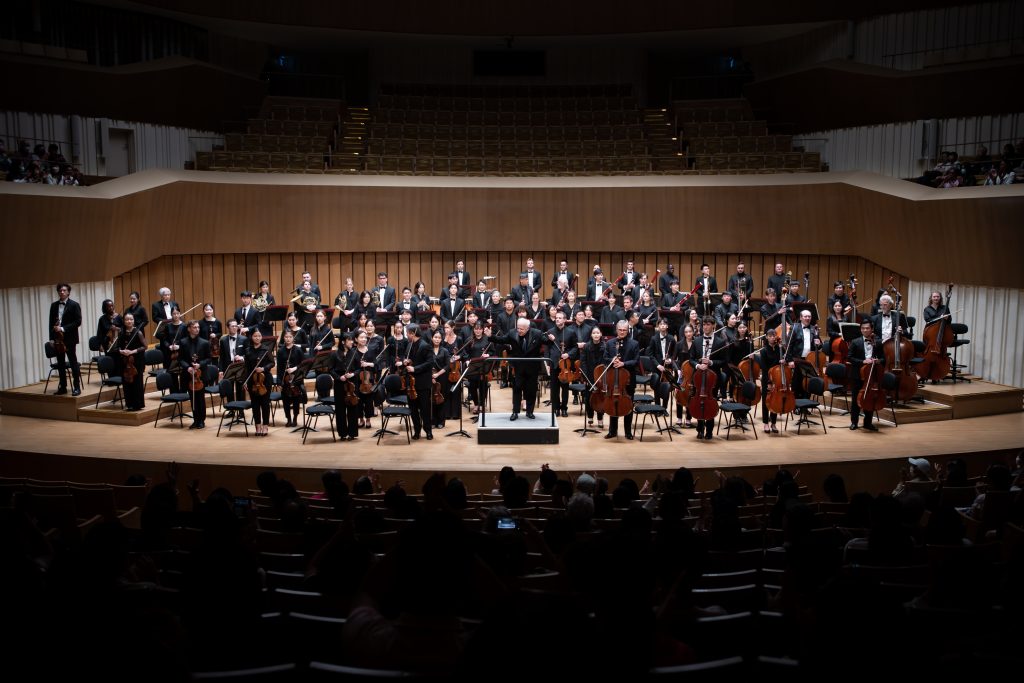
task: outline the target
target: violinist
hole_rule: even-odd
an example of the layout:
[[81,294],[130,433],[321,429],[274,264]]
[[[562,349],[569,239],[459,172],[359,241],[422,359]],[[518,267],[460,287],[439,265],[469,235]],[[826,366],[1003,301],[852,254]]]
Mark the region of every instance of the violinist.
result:
[[412,289],[406,286],[402,288],[401,297],[397,305],[397,309],[399,312],[405,310],[415,312],[415,304],[412,298]]
[[[658,372],[661,377],[667,377],[673,370],[670,361],[675,355],[676,347],[676,340],[668,332],[669,325],[667,320],[663,319],[658,322],[657,332],[652,338],[646,349],[646,355],[652,359]],[[670,391],[668,386],[662,387],[660,377],[654,379],[655,392],[657,399],[662,406],[667,408]]]
[[240,293],[241,305],[235,311],[234,317],[239,323],[239,329],[242,334],[248,336],[258,325],[261,316],[252,303],[252,291],[245,290]]
[[[713,370],[716,374],[720,375],[726,363],[723,353],[718,352],[727,345],[724,337],[714,334],[715,324],[714,317],[706,316],[702,320],[703,334],[697,338],[695,343],[691,349],[690,360],[698,370]],[[709,440],[713,437],[714,420],[697,420],[697,438]]]
[[806,398],[807,394],[804,388],[805,365],[794,363],[796,359],[804,359],[813,351],[820,349],[822,345],[817,326],[812,325],[812,313],[808,310],[803,310],[800,316],[800,321],[791,331],[788,347],[785,351],[785,360],[794,368],[793,391],[796,398]]
[[849,317],[853,310],[849,297],[845,291],[845,284],[841,281],[834,281],[834,290],[827,300],[827,309],[831,314],[834,310],[834,303],[838,301],[841,305],[842,321],[849,322],[851,321]]
[[825,350],[831,362],[833,351],[832,352],[833,341],[842,337],[842,330],[841,326],[846,320],[846,309],[841,298],[831,299],[830,313],[826,321],[826,330],[829,341]]
[[309,331],[307,335],[311,346],[310,351],[310,355],[315,355],[321,351],[333,349],[335,342],[334,331],[326,319],[326,314],[324,310],[318,309],[315,315],[315,324]]
[[[295,311],[290,311],[287,316],[286,321],[285,330],[291,331],[293,335],[295,344],[301,348],[304,354],[308,355],[309,339],[306,330],[299,325],[299,318]],[[282,334],[279,340],[279,344],[284,342],[282,330]]]
[[[539,364],[530,362],[515,365],[515,376],[513,386],[512,412],[510,420],[515,422],[518,418],[524,396],[526,403],[526,417],[534,420],[534,414],[540,369]],[[515,332],[499,335],[493,340],[497,343],[503,343],[509,346],[508,354],[510,366],[514,364],[514,358],[540,358],[543,335],[531,327],[530,321],[524,318],[517,319]]]
[[[591,384],[596,381],[595,368],[599,365],[604,364],[604,356],[605,352],[602,331],[595,326],[590,329],[586,342],[580,351],[581,370],[588,381],[584,381],[585,388],[582,396],[589,426],[594,426],[594,417],[595,411],[591,403]],[[604,412],[597,412],[598,428],[604,430],[603,422]]]
[[[427,324],[427,331],[431,333],[438,330],[442,329],[442,321],[437,315],[433,315],[428,319]],[[425,338],[421,340],[427,343],[428,339]]]
[[107,299],[102,302],[101,306],[102,314],[98,320],[96,337],[99,343],[101,351],[105,353],[110,350],[123,325],[122,316],[116,314],[113,300]]
[[[681,328],[675,351],[674,358],[677,369],[681,369],[684,363],[689,362],[692,356],[693,350],[696,345],[695,334],[695,328],[692,324],[688,323]],[[682,403],[677,402],[676,407],[676,425],[681,427],[690,428],[694,426],[688,413],[688,407]],[[684,410],[687,412],[685,423],[683,421]],[[692,308],[690,312],[697,313]]]
[[695,338],[698,334],[698,331],[702,329],[701,317],[696,309],[692,308],[687,310],[686,319],[679,331],[678,337],[682,338],[685,327],[689,326],[691,327]]
[[607,324],[616,324],[618,321],[626,319],[627,303],[630,310],[632,307],[632,297],[627,295],[622,298],[622,306],[618,305],[614,297],[609,298],[608,303],[600,312],[600,322]]
[[136,323],[136,327],[140,329],[140,334],[145,334],[145,330],[149,320],[145,307],[141,303],[141,298],[139,292],[133,290],[129,295],[129,305],[122,314],[122,317],[130,312],[133,316]]
[[765,330],[778,327],[782,321],[782,316],[780,312],[782,306],[776,301],[777,292],[774,288],[770,288],[765,291],[765,302],[760,308],[760,312]]
[[[374,367],[370,371],[372,380],[375,387],[380,378],[380,368],[388,365],[387,360],[390,349],[385,350],[386,342],[385,338],[377,333],[375,324],[371,321],[367,321],[364,327],[367,337],[367,351],[363,358],[374,363]],[[375,416],[374,405],[371,394],[370,399],[364,407],[363,422],[366,428],[370,427],[370,418]]]
[[[275,364],[275,358],[269,346],[264,347],[262,334],[257,327],[250,335],[245,357],[246,371],[249,378],[247,385],[250,396],[253,418],[257,436],[267,436],[270,417],[270,390],[273,380],[271,375]],[[262,383],[263,391],[258,388]]]
[[152,314],[151,319],[154,324],[158,324],[161,320],[170,322],[172,315],[173,308],[180,308],[177,302],[172,300],[172,293],[170,289],[166,287],[161,287],[158,291],[160,299],[152,304]]
[[[365,372],[369,373],[370,384],[372,388],[376,375],[376,356],[370,346],[368,333],[365,329],[355,331],[354,348],[358,358],[354,363],[354,367],[358,366],[358,373]],[[370,418],[373,412],[372,391],[363,392],[363,383],[359,374],[352,380],[357,386],[357,393],[359,397],[359,405],[354,407],[357,418],[357,428],[367,428],[371,427]]]
[[487,290],[487,286],[485,280],[480,280],[477,284],[477,288],[472,298],[472,302],[474,309],[481,310],[487,310],[490,304],[492,303],[491,292]]
[[753,290],[753,280],[745,270],[745,264],[742,260],[737,263],[735,274],[731,275],[727,283],[727,290],[734,293],[738,296],[740,292],[744,293],[745,298],[749,298],[752,294]]
[[907,319],[903,313],[895,310],[892,297],[884,293],[879,300],[879,312],[872,319],[876,336],[879,340],[879,345],[889,340],[898,330],[904,338],[910,338]]
[[432,414],[432,379],[434,364],[433,342],[434,335],[443,336],[439,328],[429,329],[424,335],[432,341],[428,342],[420,340],[419,327],[415,325],[409,325],[406,329],[407,343],[405,360],[403,362],[414,383],[417,396],[416,400],[410,399],[410,406],[413,414],[414,440],[421,438],[421,429],[425,432],[427,440],[432,440],[433,419]]
[[926,325],[943,316],[949,314],[949,308],[943,302],[943,295],[937,291],[933,291],[929,298],[929,304],[923,309],[923,319]]
[[219,339],[223,334],[223,327],[222,322],[215,317],[213,304],[208,303],[203,306],[204,318],[199,321],[200,333],[203,338],[208,340],[212,348],[219,343]]
[[71,286],[67,283],[59,283],[56,288],[59,299],[51,304],[49,312],[49,338],[59,350],[59,344],[63,343],[64,351],[57,353],[56,357],[59,371],[59,385],[55,395],[63,395],[67,393],[67,369],[69,364],[73,378],[72,396],[79,396],[81,392],[81,377],[80,366],[77,356],[77,348],[82,320],[81,307],[79,303],[70,299]]
[[181,338],[186,332],[184,324],[182,322],[180,309],[175,305],[171,311],[171,316],[170,321],[161,326],[160,335],[160,348],[164,356],[164,366],[165,370],[171,370],[172,360],[178,358],[179,344]]
[[[446,322],[443,327],[442,347],[449,352],[449,370],[451,363],[457,358],[462,359],[465,354],[464,350],[473,334],[473,329],[479,320],[475,310],[470,310],[467,323],[456,334],[454,322]],[[443,413],[444,419],[459,419],[462,401],[462,385],[454,392],[449,391],[451,384],[446,371],[444,379],[447,384],[443,386],[445,399]],[[435,405],[435,421],[438,410]]]
[[564,417],[568,416],[569,382],[563,382],[559,376],[559,362],[567,360],[573,367],[579,356],[579,351],[575,334],[571,326],[567,325],[564,312],[560,310],[555,314],[555,325],[547,333],[548,357],[552,360],[551,397],[552,406],[556,414]]
[[182,378],[185,383],[183,390],[189,394],[192,403],[193,423],[189,429],[205,429],[206,406],[205,391],[201,388],[196,390],[192,389],[194,378],[198,377],[201,383],[204,379],[206,368],[210,361],[210,343],[200,336],[200,326],[198,321],[192,319],[187,326],[187,333],[180,342],[179,360],[183,369]]
[[298,377],[294,374],[304,358],[304,354],[299,346],[295,344],[295,337],[292,331],[286,329],[283,333],[284,343],[278,348],[276,360],[277,364],[277,379],[281,388],[282,402],[286,419],[286,427],[295,427],[301,412],[301,405],[307,403],[307,394],[305,386],[304,377]]
[[[850,430],[857,430],[860,412],[859,395],[863,384],[860,373],[862,367],[866,364],[878,364],[874,372],[880,372],[884,362],[884,355],[882,344],[877,340],[874,324],[868,320],[861,322],[861,336],[850,343],[850,350],[848,358],[850,370],[848,377],[850,381],[849,389],[852,396],[851,419]],[[863,428],[870,431],[879,431],[872,423],[874,413],[865,410]]]
[[[259,290],[257,297],[262,299],[263,304],[267,307],[276,305],[276,300],[274,296],[270,291],[270,286],[268,281],[264,280],[260,280],[259,285]],[[266,308],[262,312],[258,311],[259,317],[258,325],[264,338],[270,338],[273,334],[273,323],[266,321]]]
[[[124,379],[123,384],[126,411],[133,412],[142,410],[145,406],[143,387],[143,378],[145,371],[144,355],[146,348],[146,340],[140,328],[136,328],[133,314],[129,313],[124,316],[123,321],[124,328],[121,332],[115,345],[109,349],[108,354],[120,360],[121,374]],[[123,368],[129,364],[133,364],[135,368],[134,380],[128,381]]]
[[[636,376],[639,359],[639,343],[633,339],[628,338],[629,324],[625,321],[619,321],[616,325],[616,338],[608,341],[605,345],[604,363],[608,368],[613,369],[626,368],[629,372],[629,382],[625,390],[625,395],[632,399],[636,386]],[[633,440],[632,426],[633,412],[631,411],[625,415],[624,422],[625,436],[627,440]],[[618,429],[618,417],[613,415],[610,419],[608,432],[605,436],[606,439],[616,438]]]
[[781,348],[775,327],[768,327],[765,331],[765,342],[760,351],[761,378],[762,392],[762,403],[761,408],[763,428],[764,433],[779,433],[776,425],[778,416],[776,413],[770,413],[768,408],[767,401],[770,387],[769,370],[779,364],[783,356],[784,352]]
[[489,369],[487,359],[491,357],[490,352],[494,345],[484,334],[484,326],[478,322],[472,329],[472,340],[463,352],[463,356],[469,363],[469,369],[466,375],[469,388],[469,399],[474,405],[473,412],[478,415],[484,410],[486,399],[486,388],[485,379]]
[[[391,368],[391,372],[397,371],[399,363],[398,362],[404,355],[407,340],[405,334],[406,325],[396,320],[390,327],[388,336],[384,340],[385,344],[384,357],[379,360],[378,365],[378,369],[383,368]],[[396,349],[402,348],[401,356]]]
[[[433,428],[440,429],[444,427],[446,418],[449,412],[454,412],[454,418],[457,419],[460,402],[455,400],[455,406],[450,406],[451,395],[447,390],[450,386],[447,376],[452,353],[444,344],[444,331],[436,330],[430,335],[430,364],[427,376],[431,380],[424,393],[429,401],[429,413],[428,417]],[[440,391],[444,400],[441,405],[435,405],[433,398],[436,391]],[[432,432],[428,430],[427,435],[428,440],[432,438]]]
[[330,357],[327,369],[334,380],[334,399],[336,430],[340,440],[352,440],[358,436],[358,419],[362,413],[359,405],[351,406],[346,399],[349,394],[356,395],[356,386],[362,357],[355,347],[355,337],[353,333],[347,332],[341,335],[337,349]]
[[520,303],[525,303],[529,305],[532,300],[533,288],[528,284],[528,272],[524,271],[519,274],[519,284],[511,288],[510,296],[516,305]]
[[[231,319],[228,323],[228,331],[226,335],[222,336],[219,342],[220,346],[219,361],[219,375],[221,379],[229,366],[233,362],[245,361],[248,339],[239,334],[237,321]],[[233,382],[222,399],[229,402],[244,397],[244,388],[240,378],[238,382]]]
[[443,301],[441,305],[441,318],[446,321],[464,320],[465,306],[466,301],[458,296],[459,286],[453,283],[448,287],[448,298]]

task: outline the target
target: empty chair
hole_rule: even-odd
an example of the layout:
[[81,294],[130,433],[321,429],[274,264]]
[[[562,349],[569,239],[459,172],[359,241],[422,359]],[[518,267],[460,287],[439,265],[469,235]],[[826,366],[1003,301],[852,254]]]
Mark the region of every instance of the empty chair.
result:
[[155,378],[161,372],[163,372],[163,367],[164,357],[162,351],[158,348],[147,349],[144,353],[144,365],[148,368],[144,383],[143,393],[146,393],[146,387],[150,378]]
[[305,443],[309,432],[316,431],[316,425],[320,417],[328,416],[331,426],[332,440],[337,441],[334,422],[335,407],[326,403],[325,399],[334,397],[331,394],[334,384],[333,378],[328,374],[321,374],[316,377],[315,387],[316,403],[306,405],[304,422],[301,429],[303,436],[303,443]]
[[[228,425],[229,433],[234,424],[243,424],[246,436],[248,436],[248,421],[245,412],[251,408],[251,402],[248,400],[241,400],[237,399],[221,404],[221,418],[218,425],[217,436],[219,436],[225,419],[230,418]],[[232,389],[230,380],[222,380],[219,385],[219,395],[223,397],[229,393]]]
[[[817,425],[822,427],[824,433],[828,433],[824,422],[820,402],[812,398],[803,398],[801,399],[796,399],[794,413],[798,414],[797,425],[797,433],[799,434],[802,425]],[[812,377],[807,379],[807,385],[808,393],[812,396],[823,396],[825,389],[824,381],[819,377]],[[817,423],[809,418],[810,412],[815,410],[817,411],[819,420]],[[786,419],[788,427],[789,414]]]
[[104,355],[98,357],[97,367],[101,379],[100,386],[95,406],[98,408],[103,388],[107,388],[111,387],[115,388],[114,396],[111,400],[110,403],[120,402],[123,408],[123,401],[122,386],[123,382],[122,377],[113,375],[116,368],[116,364],[113,358]]
[[386,404],[381,408],[382,425],[377,435],[378,446],[382,437],[387,431],[387,424],[392,418],[396,418],[405,423],[407,436],[407,443],[411,443],[411,410],[408,406],[408,397],[402,394],[402,381],[400,377],[390,373],[384,380],[383,384]]
[[190,399],[188,392],[175,392],[175,378],[170,372],[159,372],[156,377],[157,387],[159,391],[164,392],[160,397],[156,418],[154,421],[154,428],[159,424],[161,411],[164,405],[171,405],[172,409],[168,418],[172,421],[176,416],[179,420],[179,424],[183,428],[183,418],[185,414],[183,408],[183,404]]

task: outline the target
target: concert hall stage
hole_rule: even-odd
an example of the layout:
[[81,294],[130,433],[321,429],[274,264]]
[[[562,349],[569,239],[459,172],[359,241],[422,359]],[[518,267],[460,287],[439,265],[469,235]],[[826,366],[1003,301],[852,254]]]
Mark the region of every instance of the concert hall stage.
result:
[[[728,441],[723,433],[710,441],[696,440],[692,429],[684,429],[670,441],[648,421],[643,440],[626,441],[621,423],[617,439],[605,440],[603,432],[582,437],[574,431],[585,424],[577,406],[570,405],[569,418],[558,418],[559,444],[522,446],[477,444],[477,428],[467,415],[462,425],[472,438],[443,436],[458,429],[458,421],[448,421],[444,429],[434,429],[435,439],[407,442],[403,427],[394,420],[388,425],[400,434],[382,438],[379,447],[371,436],[380,424],[380,417],[353,442],[332,441],[326,418],[319,421],[320,432],[310,434],[307,443],[285,426],[281,410],[268,438],[247,437],[239,428],[216,435],[220,413],[208,415],[206,430],[194,431],[163,420],[155,427],[147,414],[156,414],[157,393],[147,393],[147,411],[129,414],[107,408],[110,419],[96,420],[95,380],[78,399],[41,395],[41,384],[0,393],[4,415],[0,415],[0,475],[113,482],[136,472],[159,478],[167,461],[181,462],[184,475],[231,486],[252,485],[257,471],[264,469],[283,471],[306,487],[315,487],[323,469],[344,469],[347,479],[372,467],[388,478],[404,480],[415,486],[433,470],[463,477],[474,490],[489,489],[494,474],[506,464],[533,476],[545,462],[561,473],[597,470],[602,476],[648,478],[683,465],[706,473],[702,486],[711,486],[713,470],[738,471],[754,479],[782,465],[803,470],[807,478],[839,470],[851,484],[896,481],[898,468],[910,456],[947,458],[959,454],[976,454],[970,471],[981,474],[990,460],[1012,461],[1012,453],[1024,448],[1023,390],[982,382],[922,387],[929,403],[950,396],[939,421],[918,422],[900,417],[900,427],[882,421],[879,432],[850,431],[847,416],[824,409],[827,429],[803,427],[799,436],[793,426],[774,435],[734,432]],[[79,420],[16,416],[15,393],[38,414],[46,408],[69,416],[69,401],[79,406]],[[492,412],[507,414],[511,408],[511,389],[494,389]],[[988,395],[990,414],[949,420],[950,413],[977,414]],[[538,405],[536,422],[550,424],[550,408]],[[141,416],[142,424],[126,425],[124,415]]]

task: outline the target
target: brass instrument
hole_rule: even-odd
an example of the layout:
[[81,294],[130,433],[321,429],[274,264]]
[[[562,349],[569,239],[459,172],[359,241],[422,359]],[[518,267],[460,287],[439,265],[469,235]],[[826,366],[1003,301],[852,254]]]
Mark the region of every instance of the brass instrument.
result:
[[374,309],[379,308],[381,303],[380,298],[379,292],[377,289],[373,289],[371,293],[371,304]]
[[301,304],[304,308],[312,312],[316,308],[318,304],[316,297],[311,295],[308,295],[302,298]]
[[348,296],[344,293],[340,293],[337,299],[336,309],[343,312],[348,309]]
[[261,293],[256,296],[252,300],[252,304],[256,311],[261,313],[265,312],[269,304],[265,294]]

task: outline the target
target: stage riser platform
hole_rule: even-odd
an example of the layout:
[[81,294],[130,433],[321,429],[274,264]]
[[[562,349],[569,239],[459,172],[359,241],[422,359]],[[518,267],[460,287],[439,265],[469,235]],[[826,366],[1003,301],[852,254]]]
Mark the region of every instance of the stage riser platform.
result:
[[953,413],[953,419],[963,419],[982,416],[1018,412],[1024,409],[1024,389],[991,383],[977,378],[970,382],[959,382],[955,384],[948,382],[936,385],[926,384],[920,388],[920,392],[926,399],[951,406]]
[[559,429],[557,419],[553,428],[551,425],[551,414],[537,413],[534,420],[528,419],[524,414],[520,414],[517,421],[510,421],[510,413],[491,413],[486,416],[486,425],[477,429],[477,442],[481,445],[550,445],[559,443]]
[[[949,406],[927,401],[925,403],[909,402],[904,406],[897,406],[895,411],[898,424],[911,424],[946,421],[953,419],[954,415],[953,409]],[[849,400],[845,397],[835,397],[834,409],[837,414],[840,410],[849,411]],[[892,414],[888,407],[876,414],[880,419],[892,421]],[[828,408],[828,400],[823,407]],[[824,412],[828,413],[827,408]]]

